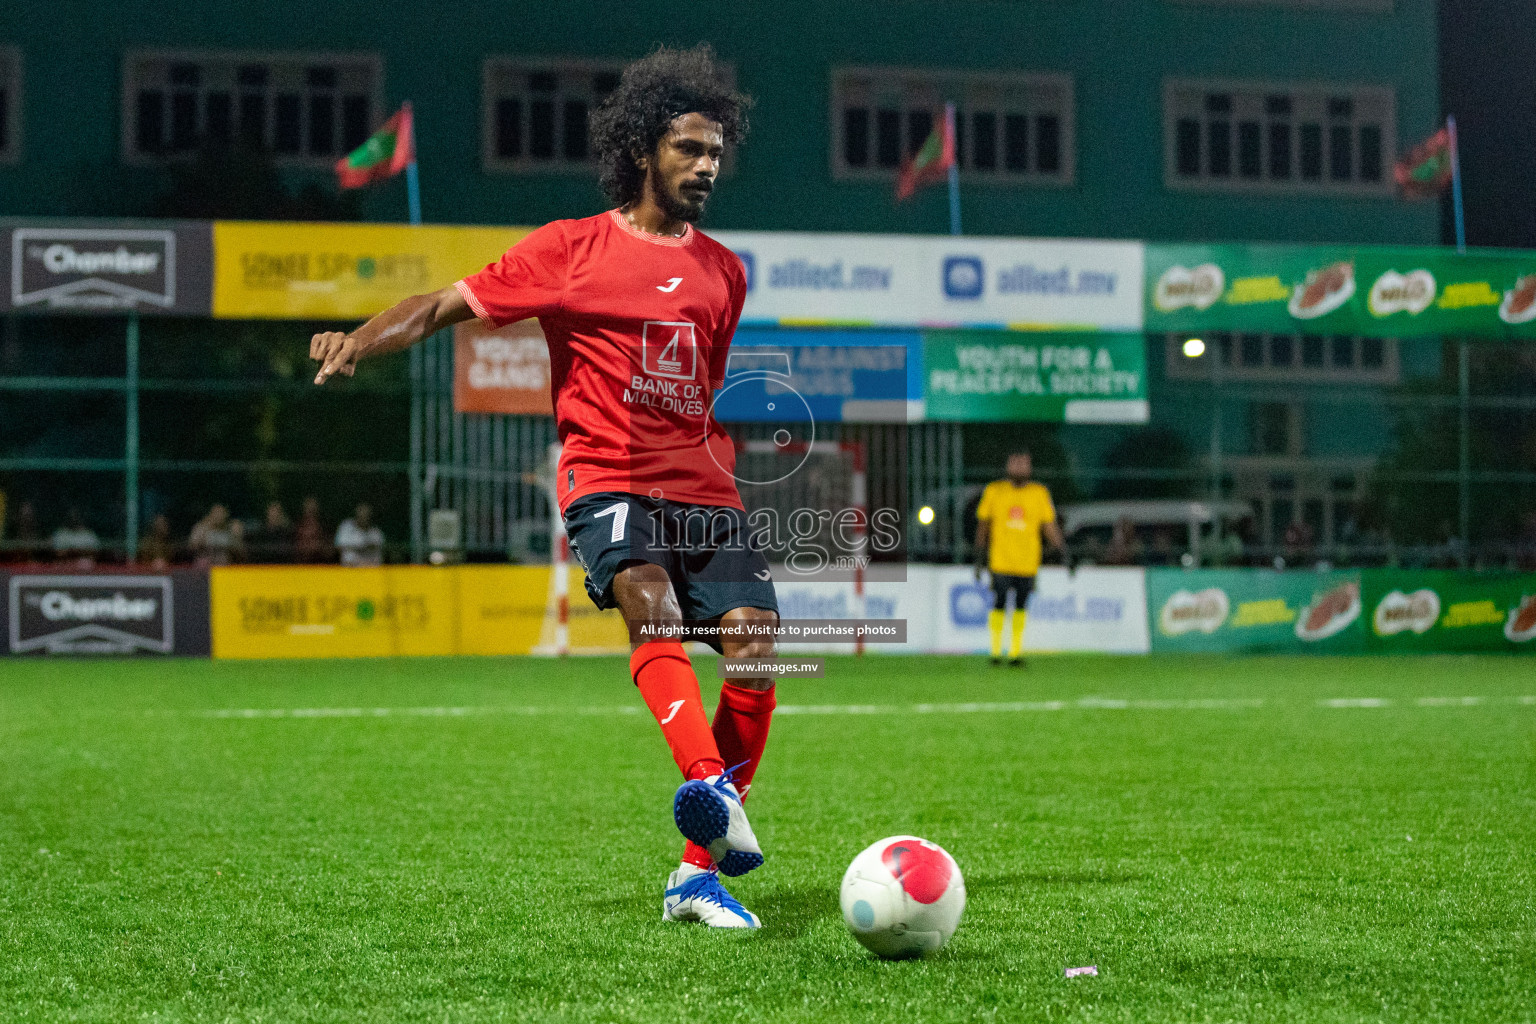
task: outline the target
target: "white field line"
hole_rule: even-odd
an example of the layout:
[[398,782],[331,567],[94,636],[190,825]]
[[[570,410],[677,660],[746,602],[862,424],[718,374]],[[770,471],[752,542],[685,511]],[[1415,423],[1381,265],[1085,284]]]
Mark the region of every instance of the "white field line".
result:
[[[777,715],[823,716],[1031,713],[1071,710],[1242,710],[1282,704],[1286,701],[1259,698],[1118,699],[1087,696],[1074,700],[999,702],[819,705],[793,704],[778,705]],[[556,707],[506,705],[500,706],[279,708],[213,709],[179,712],[196,717],[223,719],[280,719],[412,717],[435,718],[499,715],[532,717],[558,715],[623,716],[642,715],[643,708],[633,705],[603,705]],[[1463,707],[1499,703],[1536,705],[1536,695],[1496,698],[1476,696],[1415,698],[1411,707]],[[1315,702],[1318,707],[1337,709],[1409,706],[1408,702],[1369,698],[1328,698]]]

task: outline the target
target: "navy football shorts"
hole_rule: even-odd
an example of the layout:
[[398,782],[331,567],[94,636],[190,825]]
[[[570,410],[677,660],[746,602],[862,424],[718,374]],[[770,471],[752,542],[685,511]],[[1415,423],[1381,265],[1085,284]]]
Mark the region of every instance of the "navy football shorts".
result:
[[711,622],[737,607],[751,607],[777,612],[778,606],[768,561],[751,543],[744,511],[732,507],[696,505],[617,492],[586,494],[569,504],[563,516],[572,551],[585,569],[587,593],[599,610],[618,607],[612,590],[615,576],[626,567],[644,562],[659,565],[669,574],[685,622]]
[[994,610],[1005,610],[1009,592],[1014,594],[1014,608],[1018,610],[1026,610],[1028,598],[1034,587],[1035,580],[1034,576],[1011,575],[991,573],[991,583],[995,599]]

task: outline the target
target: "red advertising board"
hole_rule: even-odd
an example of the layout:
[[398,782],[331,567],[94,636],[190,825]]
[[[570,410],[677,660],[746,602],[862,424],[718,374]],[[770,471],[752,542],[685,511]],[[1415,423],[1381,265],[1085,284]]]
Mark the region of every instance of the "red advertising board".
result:
[[482,321],[473,320],[456,325],[454,330],[455,348],[454,406],[456,412],[535,415],[553,415],[550,387],[550,362],[546,342],[538,321],[530,318],[491,332]]

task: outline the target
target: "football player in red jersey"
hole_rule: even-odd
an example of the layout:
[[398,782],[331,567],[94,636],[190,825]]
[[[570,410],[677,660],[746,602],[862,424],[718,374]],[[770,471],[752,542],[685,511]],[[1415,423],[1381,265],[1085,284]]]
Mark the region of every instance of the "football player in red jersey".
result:
[[748,100],[724,84],[707,45],[685,51],[661,49],[626,68],[617,87],[593,114],[591,131],[604,189],[617,206],[593,217],[552,222],[534,231],[484,270],[439,291],[406,299],[351,332],[315,334],[310,355],[321,364],[314,383],[353,373],[357,360],[403,350],[446,326],[477,316],[493,328],[537,316],[549,345],[555,415],[562,444],[557,491],[572,547],[585,568],[587,591],[599,608],[619,607],[634,641],[630,672],[686,779],[674,799],[674,819],[688,841],[680,865],[667,880],[664,920],[700,920],[719,927],[757,927],[760,922],[720,885],[718,874],[739,875],[760,865],[764,857],[741,806],[764,749],[775,700],[772,678],[725,681],[712,726],[705,714],[698,682],[676,630],[685,625],[728,657],[771,658],[773,640],[730,636],[777,622],[777,603],[766,558],[752,546],[734,475],[734,444],[710,414],[713,393],[723,385],[728,351],[748,288],[744,268],[735,254],[693,228],[715,187],[724,148],[744,138]]

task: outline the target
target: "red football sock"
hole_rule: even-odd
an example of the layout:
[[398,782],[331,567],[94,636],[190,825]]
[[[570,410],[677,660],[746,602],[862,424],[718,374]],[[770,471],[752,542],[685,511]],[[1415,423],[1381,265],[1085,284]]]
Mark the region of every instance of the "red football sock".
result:
[[715,867],[714,861],[708,850],[690,841],[685,841],[685,847],[682,857],[682,863],[689,864],[707,870]]
[[[744,801],[764,749],[776,701],[774,688],[759,691],[737,686],[726,681],[722,686],[720,702],[716,711],[712,730],[721,756],[726,766],[741,765],[733,774],[733,779]],[[715,865],[707,849],[687,841],[681,861],[704,869],[711,869]]]
[[751,785],[765,746],[773,712],[776,706],[775,689],[755,690],[724,682],[712,729],[719,753],[726,767],[741,765],[733,771],[734,784],[744,800]]
[[642,697],[660,725],[678,766],[686,778],[693,779],[718,774],[725,769],[702,706],[699,686],[682,643],[675,640],[654,640],[644,644],[631,655],[631,672]]

